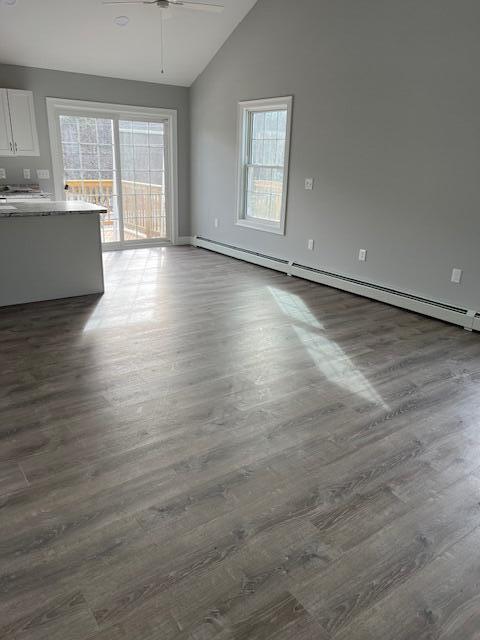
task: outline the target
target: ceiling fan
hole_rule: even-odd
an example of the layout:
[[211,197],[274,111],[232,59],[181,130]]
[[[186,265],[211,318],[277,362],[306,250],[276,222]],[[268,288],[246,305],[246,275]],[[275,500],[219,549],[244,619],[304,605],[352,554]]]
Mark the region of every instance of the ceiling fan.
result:
[[219,12],[223,11],[224,7],[223,5],[183,0],[104,0],[103,4],[108,5],[148,5],[155,6],[161,9],[168,9],[172,7],[203,11]]
[[[164,22],[165,10],[172,8],[185,9],[189,9],[212,12],[221,12],[225,8],[224,5],[186,0],[103,0],[102,5],[146,5],[155,6],[163,11],[160,12],[160,54],[161,74],[165,74],[164,63]],[[125,17],[127,22],[118,24],[128,24],[128,17]]]

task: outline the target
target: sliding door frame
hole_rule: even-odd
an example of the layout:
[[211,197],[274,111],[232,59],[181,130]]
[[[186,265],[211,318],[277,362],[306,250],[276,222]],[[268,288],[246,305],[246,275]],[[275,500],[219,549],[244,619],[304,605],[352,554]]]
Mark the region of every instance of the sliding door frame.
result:
[[[55,194],[56,200],[65,200],[63,156],[60,129],[60,115],[70,115],[82,117],[93,117],[114,120],[114,147],[116,171],[116,183],[119,213],[121,241],[108,243],[102,245],[104,251],[170,244],[177,244],[179,240],[178,235],[178,153],[177,110],[161,109],[55,98],[46,98]],[[120,152],[118,120],[132,120],[150,122],[167,122],[166,144],[164,149],[167,173],[166,189],[167,213],[167,241],[159,239],[123,242],[123,232]]]

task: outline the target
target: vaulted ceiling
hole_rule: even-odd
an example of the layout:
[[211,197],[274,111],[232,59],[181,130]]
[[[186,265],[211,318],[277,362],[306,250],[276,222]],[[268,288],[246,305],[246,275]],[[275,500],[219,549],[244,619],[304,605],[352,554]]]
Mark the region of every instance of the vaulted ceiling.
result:
[[[202,0],[226,5],[221,13],[195,11],[182,8],[159,9],[155,6],[129,4],[110,6],[104,5],[101,0],[0,0],[0,63],[4,63],[69,71],[105,76],[189,86],[207,65],[235,28],[258,0]],[[161,34],[162,13],[164,40],[164,73],[161,72]],[[116,23],[128,22],[124,27]]]

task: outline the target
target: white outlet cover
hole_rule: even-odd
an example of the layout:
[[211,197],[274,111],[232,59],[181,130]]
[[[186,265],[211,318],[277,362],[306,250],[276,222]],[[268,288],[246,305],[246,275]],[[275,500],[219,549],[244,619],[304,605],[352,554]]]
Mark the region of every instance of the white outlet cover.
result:
[[4,168],[0,168],[0,179],[6,179],[6,170]]
[[309,239],[307,245],[308,249],[312,251],[314,250],[314,241],[313,239]]
[[314,184],[314,179],[312,178],[308,178],[306,179],[305,180],[305,190],[313,190]]
[[362,248],[359,252],[359,258],[358,256],[359,261],[365,262],[367,258],[367,250],[363,249]]
[[23,169],[23,175],[24,179],[30,179],[31,177],[31,173],[30,169]]
[[214,221],[214,227],[217,228],[219,227],[219,222],[218,218],[215,218]]
[[460,283],[462,278],[463,272],[461,269],[455,268],[452,271],[451,282],[456,284]]
[[50,173],[48,169],[38,169],[37,172],[37,178],[40,180],[45,180],[50,179]]

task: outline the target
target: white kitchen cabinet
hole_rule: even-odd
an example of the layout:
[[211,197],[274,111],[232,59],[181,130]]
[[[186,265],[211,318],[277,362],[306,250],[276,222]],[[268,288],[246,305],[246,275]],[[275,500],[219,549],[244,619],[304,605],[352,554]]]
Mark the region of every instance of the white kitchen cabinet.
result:
[[40,156],[32,92],[20,90],[0,89],[0,156]]
[[6,89],[0,89],[0,156],[9,156],[14,155],[14,149],[12,140],[11,129],[7,91]]

